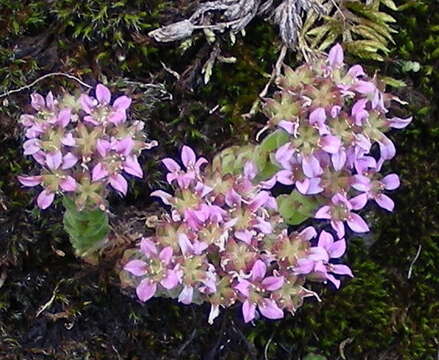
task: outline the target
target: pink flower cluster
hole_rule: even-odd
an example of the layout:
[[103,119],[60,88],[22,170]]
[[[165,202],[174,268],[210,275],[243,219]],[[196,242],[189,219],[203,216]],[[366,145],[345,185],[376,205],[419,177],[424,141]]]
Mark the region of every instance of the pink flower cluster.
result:
[[[289,140],[275,151],[273,159],[279,170],[268,182],[272,187],[277,182],[286,185],[294,185],[298,192],[304,195],[322,195],[327,202],[315,213],[315,218],[328,220],[340,239],[345,235],[345,222],[352,231],[360,233],[369,231],[369,228],[363,218],[355,212],[362,209],[371,198],[382,208],[392,211],[394,207],[393,201],[385,194],[385,190],[395,190],[399,185],[399,179],[395,173],[383,177],[380,173],[384,162],[395,157],[395,146],[385,133],[393,128],[398,129],[404,128],[411,122],[411,118],[404,119],[388,115],[392,100],[401,102],[398,98],[384,91],[384,85],[376,78],[368,78],[362,67],[358,64],[346,69],[341,46],[337,44],[331,49],[327,58],[303,65],[294,70],[286,66],[284,75],[279,78],[277,83],[280,90],[275,95],[273,99],[266,99],[264,111],[268,118],[268,127],[281,129],[289,135]],[[371,154],[374,144],[378,144],[379,155],[376,160]]]
[[242,302],[242,311],[245,323],[255,319],[257,312],[270,319],[283,318],[285,309],[293,313],[303,303],[303,298],[317,295],[304,287],[305,280],[330,281],[338,288],[340,282],[334,275],[353,275],[347,266],[333,264],[332,259],[340,258],[346,250],[345,239],[335,241],[329,233],[322,231],[317,242],[317,231],[312,227],[308,227],[299,232],[288,234],[286,225],[276,210],[277,204],[271,194],[252,182],[256,174],[252,162],[246,162],[242,174],[224,173],[221,166],[210,166],[205,158],[197,159],[193,150],[185,145],[181,153],[181,165],[169,157],[162,161],[168,171],[167,180],[176,188],[173,195],[160,190],[151,193],[170,206],[171,212],[156,223],[154,235],[141,240],[139,249],[129,256],[124,268],[127,283],[136,287],[138,298],[144,302],[155,296],[170,296],[185,304],[207,302],[211,304],[210,323],[218,316],[221,307],[228,307],[238,302]]
[[42,209],[48,208],[52,203],[56,193],[68,193],[73,196],[78,207],[95,206],[105,207],[106,190],[107,184],[122,194],[126,194],[128,185],[124,173],[140,178],[144,176],[137,157],[143,149],[148,149],[156,145],[156,142],[146,143],[143,131],[143,123],[139,121],[127,122],[127,112],[132,100],[126,96],[121,96],[112,101],[110,90],[100,83],[95,90],[95,97],[82,93],[78,98],[68,94],[55,98],[50,91],[46,97],[36,93],[31,95],[32,114],[22,114],[20,121],[25,128],[24,155],[31,155],[42,167],[41,174],[30,176],[19,176],[19,181],[25,186],[31,187],[40,185],[43,189],[37,197],[37,204]]

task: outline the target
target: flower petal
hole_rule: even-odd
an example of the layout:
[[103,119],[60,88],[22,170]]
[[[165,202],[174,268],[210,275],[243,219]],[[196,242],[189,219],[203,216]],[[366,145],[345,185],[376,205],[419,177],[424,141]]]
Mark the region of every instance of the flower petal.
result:
[[384,194],[378,194],[375,198],[375,200],[380,207],[385,209],[389,211],[393,211],[394,207],[394,202],[391,198]]
[[330,206],[326,206],[328,205],[324,206],[323,206],[317,210],[316,214],[313,216],[317,219],[331,219],[331,215],[330,213],[331,209]]
[[77,185],[77,183],[75,179],[71,176],[67,176],[65,179],[60,182],[60,186],[63,191],[67,192],[76,191]]
[[189,304],[192,302],[193,294],[193,290],[194,290],[192,286],[189,286],[185,285],[178,298],[178,301],[183,303],[184,304],[188,305]]
[[242,311],[244,319],[244,322],[247,323],[251,321],[255,318],[256,304],[252,303],[251,303],[247,300],[243,303],[242,307]]
[[143,302],[145,302],[154,296],[156,292],[157,287],[156,283],[154,283],[149,279],[147,278],[142,280],[138,286],[137,285],[136,291],[138,298]]
[[284,317],[284,313],[282,309],[280,309],[274,300],[265,298],[261,301],[263,302],[258,305],[259,312],[260,311],[263,316],[270,319],[280,319]]
[[41,184],[42,180],[42,176],[18,176],[18,180],[19,180],[21,184],[27,187],[32,187]]
[[110,103],[111,99],[111,93],[109,89],[105,86],[101,84],[98,84],[96,87],[96,97],[98,101],[102,104],[106,105]]
[[365,193],[364,193],[350,199],[349,201],[352,207],[352,209],[357,210],[363,209],[367,203],[368,199],[368,195]]
[[116,190],[120,192],[124,195],[126,195],[128,186],[128,184],[125,178],[120,174],[118,174],[110,176],[109,181],[111,186]]
[[146,274],[146,264],[144,261],[140,260],[131,260],[124,266],[124,270],[125,270],[136,276],[141,276]]
[[352,271],[351,270],[348,266],[341,264],[337,264],[335,265],[331,265],[331,272],[340,275],[347,275],[351,277],[353,277]]
[[160,259],[167,265],[169,264],[171,260],[173,255],[173,251],[172,247],[168,246],[166,247],[160,251],[159,256]]
[[328,252],[330,256],[330,258],[337,258],[342,257],[346,250],[346,241],[343,239],[336,241],[328,248]]
[[180,280],[178,274],[173,270],[168,270],[167,273],[166,277],[161,280],[160,284],[165,288],[169,290],[174,288],[179,284]]
[[267,268],[266,267],[265,263],[261,260],[257,260],[254,264],[251,271],[251,279],[254,281],[258,281],[262,280],[265,276]]
[[194,151],[188,146],[184,145],[182,148],[181,154],[181,158],[182,162],[186,168],[191,167],[189,166],[194,166],[196,161],[196,156]]
[[43,190],[39,195],[37,198],[37,205],[43,210],[49,207],[52,203],[54,199],[55,195],[53,192],[49,192],[48,190]]
[[370,231],[369,230],[369,228],[367,224],[362,217],[357,214],[353,213],[352,212],[347,220],[347,223],[351,229],[355,232],[361,233]]
[[100,180],[108,176],[109,174],[102,164],[103,163],[97,163],[92,170],[92,181],[95,182]]
[[396,174],[390,174],[386,176],[380,181],[384,184],[386,190],[393,190],[397,189],[400,185],[400,181],[398,175]]
[[261,284],[267,291],[275,291],[279,289],[283,286],[284,282],[284,277],[282,276],[269,276],[264,279]]
[[123,111],[127,110],[130,106],[132,101],[131,98],[130,98],[126,96],[121,96],[117,98],[116,98],[114,102],[113,103],[113,108],[117,110],[121,110]]
[[180,170],[182,170],[181,169],[177,162],[174,160],[170,158],[166,158],[162,160],[163,165],[164,164],[168,171],[172,172],[176,172]]
[[329,64],[332,68],[336,68],[342,66],[343,64],[344,58],[343,49],[339,43],[338,43],[332,47],[329,52],[328,56],[328,60]]
[[123,164],[125,172],[136,177],[141,178],[143,177],[143,171],[138,161],[138,160],[137,156],[132,155],[128,156],[127,156]]

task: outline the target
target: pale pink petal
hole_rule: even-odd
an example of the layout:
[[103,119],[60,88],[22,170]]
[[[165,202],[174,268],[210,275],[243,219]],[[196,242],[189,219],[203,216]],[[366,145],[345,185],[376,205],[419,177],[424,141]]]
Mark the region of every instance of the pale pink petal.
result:
[[172,195],[161,190],[156,190],[149,195],[153,196],[158,197],[167,205],[171,205],[171,204],[170,200],[174,197]]
[[167,273],[166,277],[161,280],[160,283],[163,287],[169,290],[175,288],[179,283],[180,282],[179,277],[176,272],[172,270],[168,270]]
[[242,241],[246,243],[246,244],[250,244],[253,237],[253,235],[251,231],[247,230],[239,230],[234,232],[234,235],[237,239]]
[[19,180],[21,184],[27,187],[32,187],[41,184],[42,180],[42,176],[18,176],[18,180]]
[[258,305],[258,308],[262,315],[270,319],[280,319],[284,317],[284,313],[282,309],[280,309],[274,300],[265,298],[261,301],[263,302]]
[[126,115],[125,111],[113,111],[115,112],[111,112],[108,116],[108,122],[112,123],[113,124],[118,125],[126,121]]
[[366,205],[368,200],[368,197],[366,193],[364,193],[350,199],[349,201],[352,207],[352,209],[357,210],[363,209]]
[[134,141],[131,136],[126,136],[121,140],[117,141],[115,145],[114,146],[114,150],[115,150],[119,153],[121,153],[126,156],[130,155],[133,149],[135,144]]
[[366,75],[361,65],[353,65],[348,71],[348,75],[349,75],[352,77],[357,78],[361,76],[365,76]]
[[319,237],[318,246],[328,250],[334,242],[333,236],[330,233],[323,230],[322,230]]
[[385,209],[389,211],[393,211],[394,207],[394,202],[391,198],[384,194],[378,194],[375,198],[375,200],[380,207]]
[[322,149],[327,152],[331,154],[336,154],[339,150],[341,145],[341,141],[339,137],[330,135],[326,135],[321,137],[319,142]]
[[74,138],[72,133],[67,133],[62,139],[61,141],[63,145],[68,146],[75,146],[76,143],[75,138]]
[[62,155],[61,151],[56,151],[54,152],[53,152],[46,154],[46,163],[49,168],[49,169],[54,170],[58,169],[62,163]]
[[112,105],[114,109],[119,110],[125,111],[126,110],[130,107],[132,101],[131,98],[130,98],[126,96],[121,96],[117,98],[116,98]]
[[347,220],[347,223],[352,230],[352,231],[360,233],[367,232],[369,231],[369,228],[367,224],[363,219],[362,217],[357,214],[353,213],[351,213],[351,214]]
[[275,154],[275,158],[277,162],[283,166],[285,169],[289,165],[285,166],[285,164],[288,164],[294,153],[294,150],[289,142],[279,147]]
[[343,221],[337,220],[333,220],[329,223],[331,223],[331,227],[335,230],[339,239],[343,238],[345,235],[345,227]]
[[101,84],[98,84],[96,87],[96,97],[98,101],[102,104],[106,105],[110,103],[111,99],[111,93],[109,89],[105,86]]
[[194,151],[188,146],[184,145],[181,152],[181,156],[182,162],[186,168],[187,168],[194,165],[196,161],[196,156]]
[[309,178],[305,178],[301,181],[299,181],[299,180],[295,182],[295,185],[297,189],[301,194],[306,195],[308,191],[310,184],[310,180]]
[[303,171],[306,176],[310,178],[316,177],[322,174],[323,171],[320,165],[319,161],[315,156],[311,154],[303,157],[302,164]]
[[308,274],[312,272],[314,267],[314,261],[311,260],[306,258],[300,258],[302,259],[298,259],[296,266],[293,271],[297,274]]
[[162,160],[162,162],[168,170],[168,171],[172,172],[176,172],[180,170],[182,170],[181,169],[177,162],[170,158],[166,158]]
[[325,205],[327,206],[322,206],[322,207],[318,209],[314,217],[318,219],[331,219],[331,210],[330,206],[329,206]]
[[331,245],[329,246],[328,251],[329,254],[331,258],[338,258],[342,256],[345,253],[346,249],[346,241],[343,239],[336,241]]
[[111,145],[109,141],[101,139],[98,139],[96,143],[96,149],[100,155],[100,156],[105,157],[106,157],[107,154],[111,147]]
[[156,246],[152,240],[151,242],[151,238],[142,238],[140,245],[140,248],[142,252],[146,255],[150,257],[156,255],[157,255],[158,251]]
[[309,241],[317,236],[317,233],[314,227],[310,226],[308,226],[299,233],[300,236],[303,241]]
[[30,95],[31,97],[31,105],[35,110],[39,111],[44,109],[46,104],[45,105],[45,100],[42,95],[41,95],[37,93],[34,93]]
[[194,290],[192,286],[189,286],[185,285],[178,298],[178,301],[183,303],[184,304],[188,305],[189,304],[192,302],[193,294],[193,290]]
[[55,104],[53,95],[51,91],[50,90],[46,97],[46,106],[50,111],[54,111],[54,106]]
[[344,58],[343,49],[339,43],[338,43],[332,47],[329,52],[328,57],[328,61],[330,66],[334,69],[343,65]]
[[276,178],[278,182],[284,185],[290,185],[294,184],[293,176],[294,176],[293,172],[289,170],[281,170],[276,174]]
[[157,284],[152,282],[150,279],[147,278],[142,280],[138,286],[137,285],[136,291],[138,298],[143,302],[145,302],[154,296],[156,292],[157,286]]
[[234,285],[234,289],[238,290],[240,293],[246,297],[250,296],[249,295],[249,289],[251,285],[252,284],[248,281],[244,279],[241,279],[235,287]]
[[69,108],[63,108],[59,113],[57,117],[57,123],[63,127],[65,128],[69,123],[71,118],[71,109]]
[[286,131],[290,134],[295,134],[296,132],[298,127],[298,123],[296,122],[281,120],[278,124],[278,126]]
[[41,150],[40,145],[40,141],[37,139],[32,139],[25,141],[24,144],[23,143],[24,155],[32,155],[40,151]]
[[340,275],[346,275],[352,277],[353,277],[352,271],[351,270],[348,266],[341,264],[337,264],[335,265],[331,265],[331,272]]
[[340,286],[340,282],[341,284],[340,280],[336,279],[333,275],[329,274],[326,274],[326,279],[330,281],[330,282],[334,284],[334,286],[338,289]]
[[137,156],[131,155],[126,157],[126,159],[123,164],[124,168],[124,171],[131,175],[141,178],[143,177],[143,171],[138,161]]
[[269,234],[272,233],[273,229],[273,228],[270,222],[266,221],[263,219],[262,218],[259,218],[257,219],[258,223],[252,227],[254,228],[265,234]]
[[346,162],[347,158],[346,152],[344,148],[340,148],[339,150],[331,155],[331,161],[335,170],[337,171],[341,170],[344,166]]
[[77,186],[77,182],[76,181],[73,177],[69,176],[68,175],[65,179],[60,182],[60,186],[63,191],[67,192],[76,191]]
[[120,192],[124,195],[126,195],[128,186],[128,184],[126,180],[122,175],[118,174],[110,176],[109,181],[111,186],[116,190]]
[[266,277],[261,283],[265,290],[270,291],[275,291],[279,289],[283,286],[284,282],[284,277],[282,276],[268,276],[270,277]]
[[406,119],[398,118],[399,117],[394,117],[388,120],[390,125],[390,126],[394,128],[400,129],[404,128],[409,125],[412,120],[412,117],[410,117]]
[[80,97],[80,103],[82,108],[87,114],[91,114],[93,110],[93,109],[96,105],[96,102],[89,96],[85,94],[82,94]]
[[393,190],[397,189],[400,185],[400,181],[398,175],[396,174],[390,174],[386,176],[380,181],[384,184],[386,190]]
[[43,210],[49,207],[52,203],[54,199],[55,195],[53,192],[49,192],[48,190],[43,190],[39,195],[37,198],[37,205]]
[[257,260],[254,264],[251,271],[251,279],[254,281],[258,281],[262,280],[265,276],[267,268],[265,264],[262,260]]
[[168,246],[161,250],[161,252],[159,253],[159,257],[167,266],[170,262],[173,254],[173,250],[172,247]]
[[108,176],[109,174],[107,170],[105,168],[102,163],[97,163],[92,170],[92,181],[95,182],[100,180]]
[[124,270],[125,270],[136,276],[141,276],[146,274],[146,264],[144,261],[140,260],[131,260],[124,266]]
[[78,159],[75,155],[70,152],[63,156],[62,167],[60,167],[64,170],[70,169],[71,168],[77,163]]
[[323,191],[324,189],[320,186],[321,182],[321,179],[317,177],[313,178],[310,178],[308,188],[306,192],[306,195],[314,195],[319,193]]
[[257,210],[265,204],[270,196],[270,193],[266,191],[262,191],[258,193],[250,203],[248,206],[252,212]]
[[325,109],[321,107],[319,107],[311,112],[309,117],[309,121],[310,125],[316,125],[318,128],[323,127],[327,117],[326,114]]
[[247,300],[243,303],[242,307],[242,311],[244,319],[244,322],[247,323],[251,321],[255,318],[256,304],[252,303],[251,303]]

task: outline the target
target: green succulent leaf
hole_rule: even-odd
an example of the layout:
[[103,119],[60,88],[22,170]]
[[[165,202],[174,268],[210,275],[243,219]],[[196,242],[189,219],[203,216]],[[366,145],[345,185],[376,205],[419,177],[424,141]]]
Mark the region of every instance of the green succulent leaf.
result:
[[70,240],[74,248],[77,255],[83,257],[89,255],[101,247],[109,232],[109,222],[107,213],[99,209],[87,210],[78,211],[74,203],[71,199],[64,197],[63,202],[64,206],[66,209],[63,221],[65,231],[69,234]]
[[281,195],[277,198],[278,208],[280,213],[288,224],[293,225],[298,225],[305,221],[313,216],[315,209],[319,206],[319,201],[314,197],[300,194],[298,191],[294,190],[291,194],[285,195]]

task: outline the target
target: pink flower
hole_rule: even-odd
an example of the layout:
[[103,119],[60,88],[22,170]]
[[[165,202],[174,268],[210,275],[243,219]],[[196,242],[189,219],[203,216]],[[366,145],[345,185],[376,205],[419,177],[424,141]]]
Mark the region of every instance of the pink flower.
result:
[[180,188],[188,188],[191,184],[199,175],[201,166],[207,163],[207,160],[204,158],[199,158],[197,161],[194,151],[189,147],[185,145],[182,149],[181,154],[181,160],[186,170],[187,171],[182,170],[180,166],[177,162],[170,158],[166,158],[162,160],[163,163],[166,167],[169,172],[167,175],[167,180],[170,185],[176,180]]
[[330,280],[338,289],[340,285],[340,280],[336,279],[333,274],[353,276],[352,272],[348,266],[341,264],[331,264],[329,260],[340,258],[345,253],[346,247],[346,242],[343,238],[334,242],[333,236],[329,233],[323,230],[320,234],[317,246],[310,248],[307,257],[299,259],[294,270],[296,274],[302,274],[309,275],[311,279],[322,280]]
[[245,322],[251,322],[255,317],[257,307],[263,316],[272,319],[278,319],[283,318],[284,314],[282,309],[277,304],[274,300],[269,297],[270,292],[278,290],[283,286],[284,280],[283,276],[270,276],[266,277],[266,266],[264,262],[258,259],[254,264],[250,272],[249,277],[250,281],[245,279],[239,280],[238,284],[234,287],[245,299],[242,306],[242,311]]
[[329,219],[332,227],[336,231],[339,238],[343,238],[345,234],[344,222],[355,232],[361,233],[369,231],[369,227],[361,216],[353,212],[352,210],[360,210],[367,204],[367,195],[360,195],[349,200],[344,195],[337,193],[331,199],[331,203],[318,209],[314,217],[317,219]]

